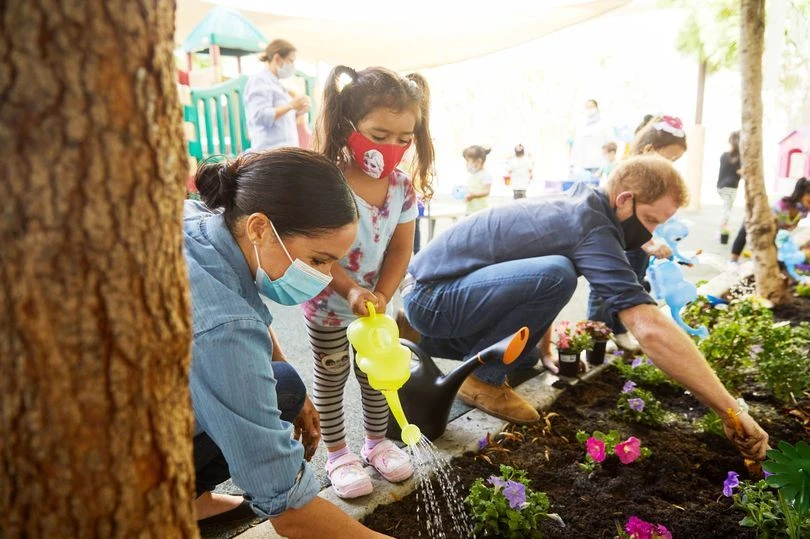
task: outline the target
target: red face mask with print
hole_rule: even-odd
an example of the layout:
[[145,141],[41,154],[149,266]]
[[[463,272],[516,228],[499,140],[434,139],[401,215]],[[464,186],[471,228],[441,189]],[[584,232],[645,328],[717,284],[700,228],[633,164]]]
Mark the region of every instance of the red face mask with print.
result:
[[367,138],[358,131],[353,131],[349,137],[347,143],[355,163],[364,173],[373,178],[379,179],[388,177],[401,160],[405,152],[410,146],[413,141],[409,141],[407,145],[403,146],[395,144],[379,144]]

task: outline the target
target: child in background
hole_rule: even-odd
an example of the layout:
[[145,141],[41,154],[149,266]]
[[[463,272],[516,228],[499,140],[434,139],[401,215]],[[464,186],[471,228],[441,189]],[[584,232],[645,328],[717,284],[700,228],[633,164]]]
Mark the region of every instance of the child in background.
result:
[[518,144],[514,149],[514,156],[510,159],[507,169],[507,174],[510,178],[510,185],[513,191],[513,196],[514,200],[526,198],[527,189],[532,179],[532,170],[533,166],[530,158],[525,155],[525,150],[523,145]]
[[[384,313],[389,302],[404,277],[414,244],[414,223],[417,216],[416,189],[429,198],[434,152],[428,127],[429,93],[425,79],[416,73],[403,77],[384,68],[369,68],[358,72],[345,66],[336,66],[327,80],[314,146],[340,167],[354,193],[359,215],[357,236],[347,256],[332,268],[332,284],[303,307],[314,360],[313,402],[320,415],[322,436],[328,453],[327,471],[334,490],[341,498],[354,498],[372,492],[371,479],[363,468],[360,458],[349,450],[345,438],[343,392],[354,359],[346,335],[347,326],[358,316],[368,315],[367,302],[371,302],[378,313]],[[360,452],[361,457],[391,483],[404,481],[414,473],[409,456],[386,437],[389,409],[383,394],[369,386],[368,377],[354,364],[354,371],[361,388],[365,443]],[[416,146],[414,161],[414,184],[408,175],[396,168],[410,145]],[[346,78],[350,81],[340,88],[341,78]]]
[[466,185],[466,214],[469,215],[477,211],[487,208],[493,179],[491,175],[484,167],[487,156],[491,150],[478,145],[474,145],[467,148],[463,151],[463,156],[466,162],[466,167],[469,174]]
[[608,142],[602,146],[602,150],[605,163],[600,171],[600,185],[606,184],[607,180],[614,168],[618,165],[618,161],[616,158],[617,150],[617,146],[615,142]]
[[[796,181],[792,194],[781,198],[772,208],[778,230],[783,230],[793,231],[798,225],[799,221],[807,217],[810,206],[810,179],[803,177]],[[746,244],[746,234],[745,223],[743,223],[732,246],[729,268],[732,272],[737,270],[738,260]]]
[[720,226],[721,230],[727,230],[731,212],[737,194],[739,183],[741,180],[741,171],[742,165],[740,156],[739,139],[740,135],[738,130],[730,134],[729,139],[729,150],[721,155],[718,176],[717,187],[718,193],[723,201],[723,212]]

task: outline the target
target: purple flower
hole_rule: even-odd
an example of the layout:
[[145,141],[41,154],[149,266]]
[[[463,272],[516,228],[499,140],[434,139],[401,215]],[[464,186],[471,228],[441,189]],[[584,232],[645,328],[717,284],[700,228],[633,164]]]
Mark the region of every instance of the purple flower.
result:
[[506,487],[507,486],[507,482],[500,478],[500,477],[492,475],[488,480],[489,483],[493,485],[496,489],[496,491]]
[[634,369],[638,367],[642,364],[642,357],[636,357],[631,364],[631,367]]
[[489,436],[487,433],[487,435],[480,439],[478,444],[479,450],[480,451],[487,447],[489,444]]
[[627,393],[632,392],[635,388],[637,384],[631,380],[629,380],[624,383],[622,390],[622,393]]
[[654,365],[651,359],[649,357],[645,359],[646,364],[651,366]]
[[631,398],[627,401],[630,408],[631,409],[638,412],[643,412],[645,405],[645,401],[640,398]]
[[763,469],[764,478],[766,478],[772,475],[774,474],[768,471]]
[[511,508],[516,509],[520,508],[526,501],[526,486],[521,483],[509,480],[506,487],[503,492],[504,495],[507,499]]
[[726,479],[723,484],[723,494],[727,497],[731,497],[734,489],[738,487],[740,483],[739,480],[739,474],[733,471],[729,471]]
[[624,354],[623,350],[619,349],[618,349],[613,352],[614,357],[615,356],[621,356]]

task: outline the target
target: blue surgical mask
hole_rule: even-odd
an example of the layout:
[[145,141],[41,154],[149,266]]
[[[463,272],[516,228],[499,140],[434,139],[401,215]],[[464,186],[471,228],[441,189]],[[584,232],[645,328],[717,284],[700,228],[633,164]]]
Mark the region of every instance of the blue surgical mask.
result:
[[257,242],[253,242],[254,250],[257,261],[257,268],[255,280],[259,293],[277,303],[287,306],[302,304],[318,295],[331,282],[332,277],[324,274],[297,258],[293,260],[271,222],[271,228],[291,263],[282,276],[274,281],[270,279],[268,275],[261,266]]

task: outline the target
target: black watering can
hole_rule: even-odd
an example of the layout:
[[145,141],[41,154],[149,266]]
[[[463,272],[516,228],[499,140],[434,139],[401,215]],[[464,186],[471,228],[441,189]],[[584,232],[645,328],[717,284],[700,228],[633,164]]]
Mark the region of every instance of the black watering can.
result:
[[[529,337],[528,327],[523,327],[516,333],[490,346],[462,363],[447,375],[443,375],[430,356],[414,343],[400,338],[400,343],[410,349],[418,361],[412,366],[410,379],[399,389],[399,396],[403,410],[409,422],[418,426],[422,434],[431,440],[438,438],[445,432],[452,405],[457,392],[464,381],[476,368],[490,361],[501,361],[505,364],[511,364],[523,352]],[[388,438],[400,439],[400,428],[393,416],[389,419]]]

